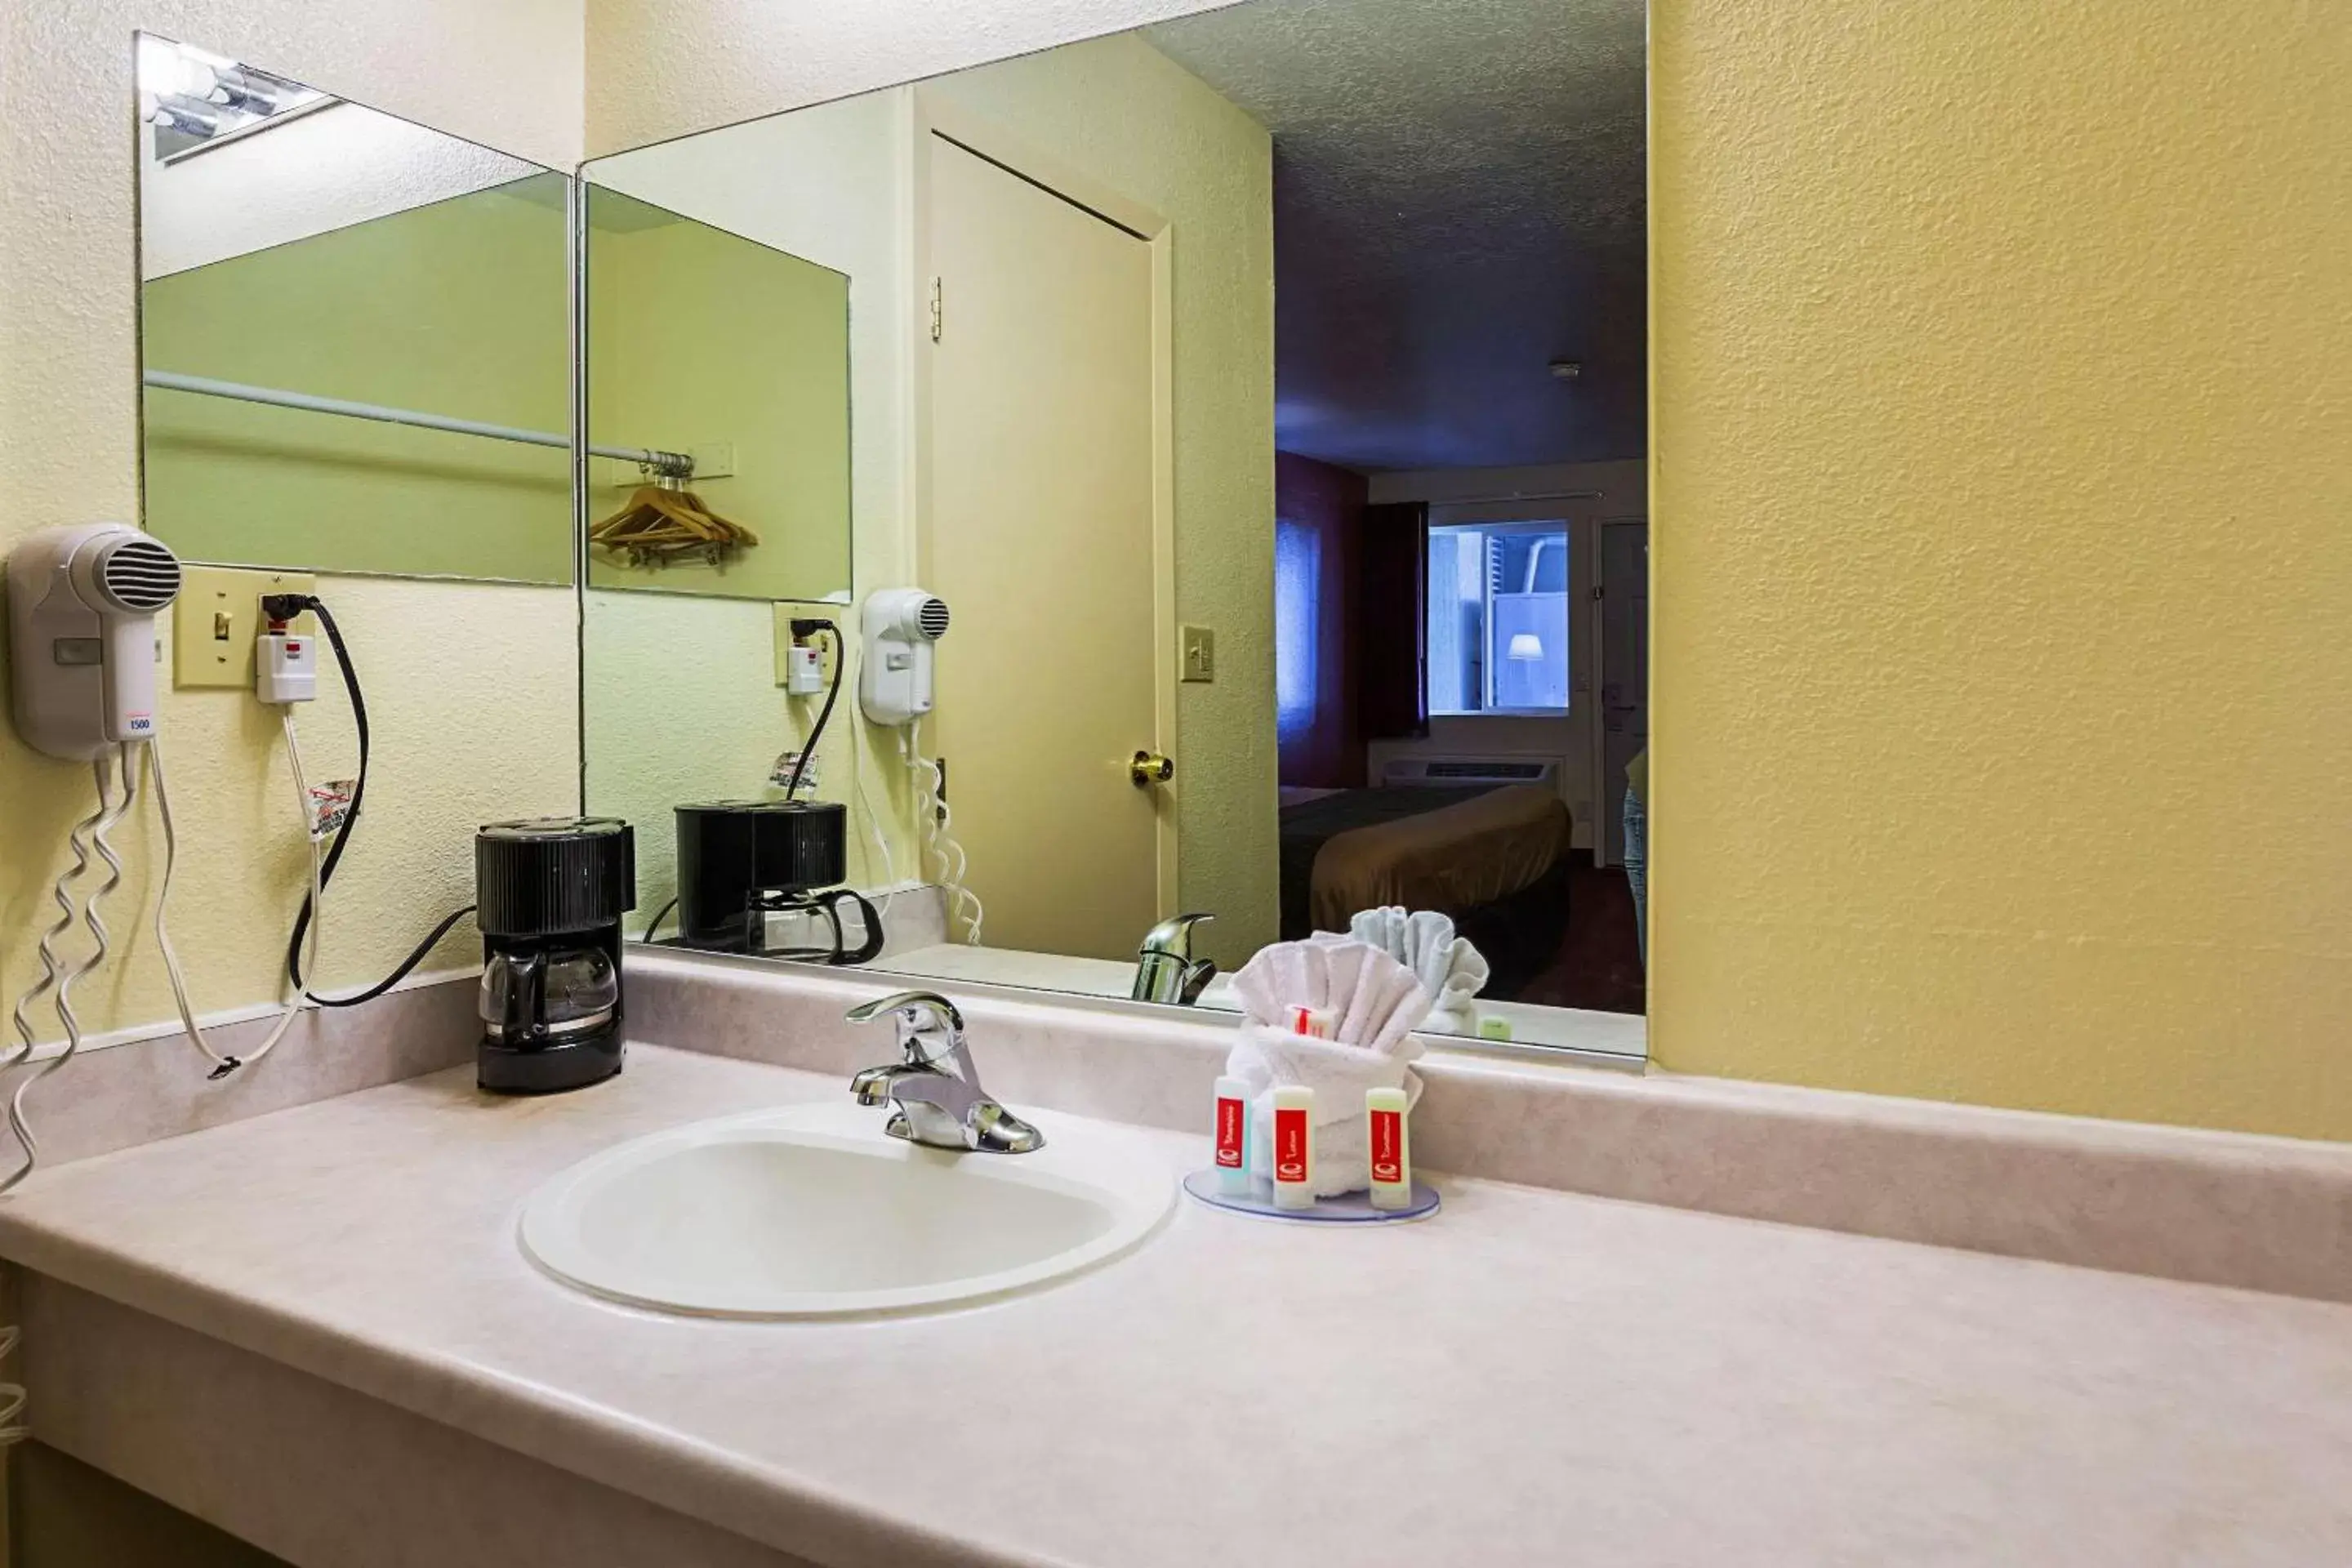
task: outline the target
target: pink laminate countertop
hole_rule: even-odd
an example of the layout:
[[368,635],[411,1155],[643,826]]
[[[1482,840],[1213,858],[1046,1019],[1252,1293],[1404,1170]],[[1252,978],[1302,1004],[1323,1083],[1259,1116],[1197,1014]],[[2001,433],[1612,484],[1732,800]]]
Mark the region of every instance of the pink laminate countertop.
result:
[[[0,1254],[57,1278],[777,1547],[842,1566],[978,1563],[1181,1568],[1245,1559],[1318,1568],[1450,1565],[2220,1564],[2352,1563],[2352,1308],[1485,1183],[1451,1181],[1436,1220],[1373,1229],[1293,1227],[1227,1216],[1186,1202],[1142,1249],[1089,1275],[998,1302],[931,1315],[844,1323],[719,1323],[639,1312],[580,1296],[533,1270],[513,1239],[521,1204],[542,1179],[613,1142],[688,1121],[844,1092],[833,1079],[712,1057],[636,1047],[624,1079],[582,1094],[520,1101],[478,1096],[461,1068],[48,1170],[0,1205]],[[1180,1172],[1202,1157],[1202,1140],[1138,1131]]]

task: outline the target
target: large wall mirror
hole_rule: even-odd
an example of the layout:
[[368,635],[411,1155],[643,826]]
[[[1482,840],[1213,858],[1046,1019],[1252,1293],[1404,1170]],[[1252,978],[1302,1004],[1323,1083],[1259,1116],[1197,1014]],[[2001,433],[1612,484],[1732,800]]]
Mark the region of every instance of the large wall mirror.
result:
[[138,165],[144,516],[147,527],[192,561],[345,573],[569,584],[573,563],[568,177],[191,45],[145,33],[137,37],[141,111]]
[[[1642,1057],[1646,600],[1643,16],[1639,3],[1561,9],[1542,0],[1265,0],[636,150],[587,165],[592,220],[609,193],[624,220],[589,244],[591,437],[690,447],[678,477],[609,475],[592,486],[591,524],[691,493],[759,542],[593,568],[585,631],[586,806],[638,821],[651,941],[1205,1007],[1229,1005],[1225,977],[1259,947],[1397,908],[1430,915],[1484,956],[1486,982],[1449,1029],[1637,1062]],[[633,326],[608,325],[599,270],[626,288],[695,292]],[[666,245],[675,258],[600,262],[603,251]],[[599,362],[643,384],[603,400]],[[714,453],[735,473],[684,478]]]

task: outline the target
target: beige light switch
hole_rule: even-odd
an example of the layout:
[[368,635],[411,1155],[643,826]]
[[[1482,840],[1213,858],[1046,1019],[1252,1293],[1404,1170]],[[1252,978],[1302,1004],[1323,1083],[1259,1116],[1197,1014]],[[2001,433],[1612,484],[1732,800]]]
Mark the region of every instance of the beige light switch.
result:
[[184,568],[181,591],[173,607],[173,681],[177,689],[253,689],[255,645],[260,632],[259,598],[272,593],[315,594],[315,577],[310,574],[190,565]]
[[1213,682],[1214,679],[1214,633],[1210,627],[1185,624],[1181,628],[1180,656],[1181,663],[1181,679],[1185,682]]

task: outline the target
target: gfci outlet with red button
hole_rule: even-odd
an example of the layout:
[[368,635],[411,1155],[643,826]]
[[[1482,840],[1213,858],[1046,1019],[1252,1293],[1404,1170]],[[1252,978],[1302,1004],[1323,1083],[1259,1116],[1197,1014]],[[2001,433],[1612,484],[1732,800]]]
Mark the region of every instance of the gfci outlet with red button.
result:
[[264,703],[283,704],[313,700],[316,694],[317,646],[315,637],[302,632],[269,630],[257,640],[255,656],[256,697]]

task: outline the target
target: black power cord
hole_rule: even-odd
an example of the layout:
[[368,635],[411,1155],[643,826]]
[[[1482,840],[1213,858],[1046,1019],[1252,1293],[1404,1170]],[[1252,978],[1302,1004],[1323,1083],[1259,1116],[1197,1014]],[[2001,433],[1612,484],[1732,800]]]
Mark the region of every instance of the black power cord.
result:
[[786,787],[787,804],[795,799],[805,772],[824,732],[840,693],[846,660],[842,635],[836,624],[828,619],[814,618],[793,618],[789,626],[794,638],[815,636],[820,630],[829,634],[833,645],[835,667],[831,685],[814,726],[803,744]]
[[677,906],[679,900],[672,897],[656,914],[642,931],[639,940],[644,942],[652,943],[656,939],[656,933],[660,924]]
[[[361,814],[370,757],[370,728],[362,690],[342,635],[328,605],[313,595],[265,595],[261,600],[263,613],[274,622],[287,623],[306,610],[316,615],[326,635],[352,706],[360,760],[350,803],[321,862],[319,879],[321,893],[335,872]],[[357,994],[341,997],[321,996],[309,990],[300,973],[300,952],[305,934],[315,914],[310,896],[306,892],[290,936],[286,959],[286,972],[299,993],[319,1005],[333,1007],[356,1006],[383,995],[410,973],[461,919],[476,910],[470,904],[449,914],[384,980]]]

